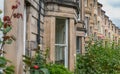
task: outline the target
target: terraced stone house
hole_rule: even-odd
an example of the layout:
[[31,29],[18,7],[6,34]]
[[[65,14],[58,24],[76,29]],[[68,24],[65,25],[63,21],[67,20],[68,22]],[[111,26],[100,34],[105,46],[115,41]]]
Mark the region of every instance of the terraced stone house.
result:
[[[94,41],[95,40],[103,39],[105,43],[106,44],[108,40],[117,42],[116,43],[116,44],[120,43],[120,30],[109,18],[105,13],[105,12],[102,8],[103,5],[96,0],[19,0],[21,4],[19,8],[15,11],[23,14],[23,20],[19,19],[14,19],[12,20],[13,24],[13,30],[9,33],[10,35],[14,34],[16,38],[16,42],[15,40],[11,45],[5,45],[4,49],[5,49],[7,53],[5,56],[10,59],[15,66],[15,74],[24,74],[23,69],[24,65],[22,61],[22,55],[28,55],[32,57],[34,55],[34,51],[33,51],[37,46],[41,46],[41,50],[45,51],[48,47],[50,49],[49,53],[48,62],[58,63],[63,65],[67,68],[72,71],[75,69],[76,58],[76,54],[84,54],[85,52],[85,46],[87,42],[91,39]],[[11,6],[14,5],[16,0],[4,0],[4,13],[5,15],[9,15],[12,13]]]
[[120,29],[111,21],[112,20],[108,18],[110,17],[106,15],[104,10],[102,9],[103,5],[102,4],[97,1],[99,0],[85,0],[85,23],[87,31],[86,38],[85,36],[85,40],[86,44],[91,38],[94,42],[94,40],[102,40],[100,39],[104,40],[104,43],[107,44],[110,42],[113,42],[117,45],[119,42],[120,37],[118,36],[120,36],[119,31]]
[[[64,66],[72,71],[74,70],[76,58],[76,54],[83,53],[84,53],[84,47],[85,41],[84,43],[85,31],[86,31],[84,25],[84,0],[19,0],[21,4],[19,8],[14,12],[19,12],[23,14],[23,20],[19,19],[20,20],[13,19],[12,21],[14,25],[13,24],[13,29],[10,34],[14,34],[17,40],[10,45],[7,45],[3,48],[6,49],[7,53],[5,56],[11,60],[15,66],[15,74],[22,74],[23,72],[23,68],[22,55],[26,55],[33,56],[34,52],[33,49],[37,47],[39,45],[41,48],[41,50],[46,50],[46,48],[49,48],[50,50],[50,55],[48,59],[48,62],[58,63],[64,65]],[[5,15],[9,15],[12,13],[11,6],[14,5],[16,0],[5,0],[4,4],[5,6],[5,11],[4,9]]]

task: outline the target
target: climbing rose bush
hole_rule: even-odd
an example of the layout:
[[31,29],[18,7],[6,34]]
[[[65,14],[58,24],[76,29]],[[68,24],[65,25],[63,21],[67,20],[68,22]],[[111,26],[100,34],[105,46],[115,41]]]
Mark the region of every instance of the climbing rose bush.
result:
[[[4,45],[7,44],[11,44],[13,40],[14,42],[15,38],[14,35],[8,35],[8,34],[12,29],[12,20],[11,22],[12,18],[14,18],[18,19],[23,18],[21,13],[15,12],[16,8],[17,10],[20,5],[20,2],[17,0],[15,5],[12,5],[11,10],[12,8],[12,14],[9,16],[4,16],[3,18],[3,22],[1,18],[0,19],[0,31],[2,32],[3,36],[0,40],[1,47],[0,50],[0,68],[2,71],[1,70],[0,74],[13,74],[14,72],[14,66],[13,65],[9,65],[7,64],[12,62],[10,61],[2,55],[7,53],[4,51],[6,49],[3,50]],[[0,11],[0,15],[2,13],[1,9]]]

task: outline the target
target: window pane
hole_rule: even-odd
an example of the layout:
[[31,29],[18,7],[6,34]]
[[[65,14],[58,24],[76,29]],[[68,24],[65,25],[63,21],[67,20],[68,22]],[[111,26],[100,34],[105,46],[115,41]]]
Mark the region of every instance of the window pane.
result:
[[85,7],[89,6],[88,5],[88,0],[84,0],[85,2]]
[[56,32],[55,35],[56,35],[55,39],[56,37],[55,42],[57,44],[65,44],[65,29],[66,31],[65,26],[65,20],[64,19],[60,19],[58,20],[57,18],[56,23]]
[[81,40],[82,42],[81,37],[77,36],[76,41],[76,53],[79,54],[81,50],[82,45],[81,42],[82,44]]
[[65,18],[61,19],[63,18],[56,18],[55,32],[55,63],[64,65],[67,69],[68,65],[68,41],[67,43],[68,39],[68,19],[63,19]]
[[60,46],[56,46],[55,49],[55,62],[56,64],[60,64],[64,65],[64,61],[66,60],[64,60],[65,54],[64,56],[65,52],[65,47]]

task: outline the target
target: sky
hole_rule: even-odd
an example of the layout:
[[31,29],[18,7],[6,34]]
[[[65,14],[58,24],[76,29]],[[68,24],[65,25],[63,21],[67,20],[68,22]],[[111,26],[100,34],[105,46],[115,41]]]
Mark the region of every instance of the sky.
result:
[[103,3],[103,10],[107,11],[106,12],[106,15],[108,15],[114,24],[120,28],[120,0],[98,0],[102,5]]
[[[3,3],[4,5],[4,0],[0,0],[0,8],[3,12],[4,6]],[[0,14],[0,17],[3,17],[3,13],[1,16]]]
[[[2,10],[4,10],[4,6],[3,3],[4,5],[4,0],[0,0],[0,10],[4,11]],[[0,18],[3,18],[3,14],[4,16],[3,12],[1,15],[0,13]],[[2,32],[0,32],[0,39],[3,35]],[[0,46],[1,46],[1,45],[0,44]]]

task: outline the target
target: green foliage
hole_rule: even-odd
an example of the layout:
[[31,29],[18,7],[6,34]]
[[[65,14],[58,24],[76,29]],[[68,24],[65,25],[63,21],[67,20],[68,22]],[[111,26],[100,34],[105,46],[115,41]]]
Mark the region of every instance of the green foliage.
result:
[[2,10],[0,10],[0,15],[2,12]]
[[[36,50],[35,56],[34,57],[30,57],[26,55],[23,55],[24,58],[23,61],[26,65],[25,72],[30,70],[31,72],[31,74],[35,74],[33,73],[35,70],[36,73],[37,74],[38,71],[43,72],[45,72],[40,74],[72,74],[72,72],[71,72],[63,66],[62,65],[52,64],[47,64],[46,61],[47,56],[48,58],[49,53],[49,49],[46,49],[46,53],[44,55],[42,51],[40,51],[39,46]],[[40,67],[40,68],[36,70],[37,69],[33,69],[35,68],[32,66],[36,65]]]
[[47,68],[50,72],[50,74],[72,74],[72,72],[71,72],[63,66],[61,65],[53,64],[49,64],[46,66]]
[[45,74],[50,74],[48,69],[46,68],[41,68],[41,71]]
[[76,70],[76,74],[120,74],[120,50],[119,46],[114,47],[113,44],[111,45],[104,46],[102,42],[103,41],[96,41],[95,44],[93,44],[89,43],[87,49],[87,53],[84,55],[77,55],[77,59]]
[[[12,39],[8,36],[3,35],[5,36],[2,37],[5,39],[0,39],[0,44],[2,44],[2,46],[0,50],[0,70],[1,69],[4,71],[1,73],[0,71],[0,74],[9,74],[14,74],[14,66],[12,65],[7,65],[12,62],[10,61],[3,56],[1,56],[1,54],[5,53],[2,49],[3,45],[6,44],[11,44],[12,43]],[[4,25],[0,17],[0,31],[4,34],[7,34],[9,32],[11,32],[9,31],[13,28],[11,26],[7,26],[7,28],[3,28],[3,24]],[[0,15],[2,13],[1,9],[0,11]]]
[[0,17],[0,30],[2,28],[3,24],[2,20],[1,19]]
[[35,57],[30,57],[26,55],[23,55],[24,58],[23,61],[27,66],[32,68],[34,65],[37,65],[41,67],[42,69],[44,67],[45,61],[44,63],[44,58],[42,56],[39,52],[36,52]]
[[23,55],[23,61],[25,64],[26,65],[24,70],[25,72],[29,70],[35,70],[33,66],[36,65],[40,67],[38,68],[44,68],[46,63],[46,62],[43,55],[41,50],[38,48],[40,47],[38,47],[35,52],[35,56],[34,57],[26,56],[28,55]]
[[11,26],[7,26],[7,28],[5,28],[2,30],[4,34],[5,34],[11,31],[12,27]]
[[8,66],[4,69],[5,74],[6,73],[7,74],[14,74],[14,66],[12,65]]
[[3,69],[4,73],[7,74],[13,74],[14,72],[14,66],[12,65],[8,66],[7,63],[11,63],[12,62],[8,60],[4,57],[0,57],[0,68]]
[[0,57],[0,67],[5,67],[5,66],[7,62],[7,61],[4,57]]
[[[0,69],[2,69],[4,73],[5,74],[14,74],[14,66],[8,64],[11,63],[10,61],[5,58],[2,54],[5,54],[5,50],[4,52],[5,49],[3,50],[4,45],[7,44],[11,44],[14,39],[15,41],[15,37],[12,35],[13,36],[8,36],[8,34],[12,29],[12,18],[17,18],[15,19],[23,18],[22,14],[20,13],[13,12],[18,8],[20,4],[19,0],[18,2],[17,0],[15,5],[12,5],[12,9],[11,7],[12,11],[11,15],[7,16],[4,16],[3,18],[3,22],[0,17],[0,31],[3,35],[3,37],[1,37],[0,42],[1,45],[0,50]],[[2,13],[1,9],[0,11],[0,15]],[[17,14],[16,16],[14,15]],[[0,74],[2,74],[1,72]]]

